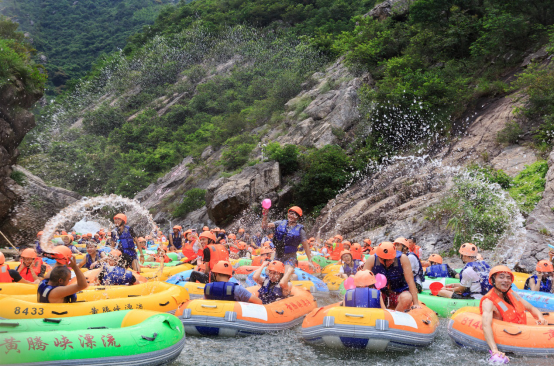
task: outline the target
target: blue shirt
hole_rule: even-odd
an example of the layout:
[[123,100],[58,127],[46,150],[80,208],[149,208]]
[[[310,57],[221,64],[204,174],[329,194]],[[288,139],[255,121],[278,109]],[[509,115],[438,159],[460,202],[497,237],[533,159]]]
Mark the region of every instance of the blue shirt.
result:
[[234,296],[236,301],[248,302],[252,295],[248,290],[241,285],[237,285],[239,286],[236,286],[234,292]]

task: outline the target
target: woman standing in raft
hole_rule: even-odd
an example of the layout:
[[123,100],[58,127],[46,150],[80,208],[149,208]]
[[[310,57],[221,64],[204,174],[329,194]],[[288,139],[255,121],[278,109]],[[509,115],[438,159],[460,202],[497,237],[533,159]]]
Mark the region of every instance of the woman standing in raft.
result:
[[288,209],[287,220],[276,221],[268,224],[267,214],[269,210],[263,209],[262,229],[265,230],[269,228],[274,230],[274,243],[276,251],[275,259],[283,263],[286,270],[297,265],[296,253],[300,244],[302,244],[310,266],[313,271],[311,252],[305,231],[303,225],[298,224],[298,221],[302,215],[301,207],[295,206]]
[[[258,296],[264,305],[281,300],[289,296],[291,291],[292,285],[289,281],[294,271],[294,267],[289,267],[285,273],[285,267],[282,262],[276,261],[269,262],[265,261],[253,274],[253,280],[261,286],[258,292]],[[267,267],[266,273],[267,277],[265,278],[261,277],[262,272],[265,267]]]
[[514,277],[511,271],[507,266],[501,265],[492,268],[489,275],[489,284],[494,287],[485,295],[481,298],[480,305],[480,311],[482,315],[482,323],[485,339],[491,350],[493,355],[498,355],[506,358],[505,354],[499,351],[495,342],[492,327],[492,320],[495,319],[512,323],[525,325],[527,324],[526,311],[530,312],[536,320],[536,325],[547,325],[547,320],[544,319],[541,311],[531,305],[516,293],[512,291],[512,285]]
[[409,309],[421,308],[419,304],[417,288],[415,283],[411,265],[407,256],[396,250],[395,245],[390,242],[382,242],[375,250],[376,254],[368,258],[363,269],[371,271],[375,274],[383,274],[387,279],[387,288],[382,291],[389,308],[395,308],[395,310],[403,312]]
[[73,269],[77,279],[77,284],[67,285],[71,279],[71,272],[69,268],[64,265],[56,267],[50,272],[50,278],[42,281],[38,287],[37,294],[37,302],[42,303],[66,303],[75,302],[77,299],[76,293],[83,290],[88,286],[85,276],[78,267],[74,256],[70,256],[68,266]]
[[[125,269],[131,267],[135,272],[140,272],[140,268],[137,257],[136,248],[137,249],[134,231],[131,227],[127,225],[127,218],[125,214],[120,213],[114,216],[114,223],[116,226],[116,230],[112,233],[112,237],[119,241],[119,248],[122,253],[122,263]],[[141,246],[138,247],[140,254],[140,264],[144,263],[144,256]]]

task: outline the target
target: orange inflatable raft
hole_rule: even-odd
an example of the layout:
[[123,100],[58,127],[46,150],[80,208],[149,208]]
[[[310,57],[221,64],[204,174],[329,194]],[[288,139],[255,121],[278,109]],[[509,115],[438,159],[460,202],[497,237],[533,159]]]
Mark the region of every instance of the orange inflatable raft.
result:
[[[260,305],[242,302],[199,299],[189,301],[179,306],[175,314],[181,319],[187,335],[231,337],[267,333],[287,329],[301,323],[304,316],[317,307],[316,301],[310,293],[300,287],[293,287],[291,291],[291,297],[265,305]],[[259,286],[247,288],[251,293],[256,294]]]
[[434,311],[422,305],[421,309],[410,310],[408,313],[371,308],[345,307],[337,303],[316,309],[306,316],[302,325],[302,335],[305,341],[311,344],[320,345],[336,348],[354,348],[374,352],[397,351],[407,351],[429,346],[433,342],[438,330],[439,321]]
[[234,270],[234,272],[233,276],[238,279],[242,280],[246,279],[247,276],[256,271],[259,267],[260,266],[243,265]]
[[[512,353],[520,355],[539,356],[554,355],[554,325],[542,326],[536,325],[535,321],[531,314],[527,312],[527,325],[516,324],[493,319],[492,326],[495,341],[498,347],[499,351],[506,353]],[[465,307],[460,309],[454,314],[449,322],[448,329],[448,333],[454,343],[460,346],[474,349],[480,351],[487,351],[489,348],[485,340],[482,328],[482,318],[478,307]],[[543,313],[544,317],[550,325],[554,323],[554,314]]]

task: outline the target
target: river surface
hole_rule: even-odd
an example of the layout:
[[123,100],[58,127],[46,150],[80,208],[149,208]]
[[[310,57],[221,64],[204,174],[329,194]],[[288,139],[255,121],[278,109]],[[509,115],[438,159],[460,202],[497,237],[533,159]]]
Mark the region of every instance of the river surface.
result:
[[[264,335],[234,338],[218,338],[187,336],[185,347],[178,359],[171,364],[172,366],[189,365],[224,365],[228,366],[263,365],[316,365],[321,366],[334,365],[428,365],[433,366],[450,364],[454,366],[463,365],[488,365],[488,354],[476,352],[454,346],[447,333],[447,327],[448,319],[441,318],[439,331],[434,343],[426,349],[401,353],[373,353],[357,350],[343,350],[312,346],[303,342],[301,334],[301,325],[285,331]],[[553,366],[554,358],[543,358],[513,357],[509,365]],[[338,301],[337,298],[318,298],[318,305],[323,306]]]

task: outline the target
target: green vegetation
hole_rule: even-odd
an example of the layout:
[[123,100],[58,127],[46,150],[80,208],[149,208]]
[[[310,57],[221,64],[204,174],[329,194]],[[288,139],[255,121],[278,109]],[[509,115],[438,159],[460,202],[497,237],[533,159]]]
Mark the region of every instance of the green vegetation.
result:
[[527,215],[533,210],[542,197],[542,193],[545,189],[546,180],[545,178],[548,171],[548,166],[547,162],[543,160],[540,160],[528,166],[514,178],[511,186],[508,191],[511,197],[515,200],[519,207],[522,214]]
[[193,188],[185,193],[183,196],[183,200],[172,213],[173,217],[182,217],[191,212],[205,206],[205,197],[206,191],[202,189],[197,188]]
[[274,142],[268,144],[265,148],[269,160],[274,160],[279,162],[280,169],[282,175],[288,175],[298,170],[299,166],[299,150],[296,145],[288,144],[281,148],[280,143]]
[[153,23],[164,4],[172,3],[168,0],[19,0],[2,2],[0,11],[5,15],[17,20],[21,26],[21,30],[30,33],[35,48],[46,55],[48,59],[47,68],[50,81],[50,87],[56,88],[59,93],[70,78],[76,78],[84,76],[95,59],[102,54],[107,54],[125,46],[127,38],[140,30],[143,26]]
[[24,173],[20,171],[15,170],[10,174],[10,178],[14,180],[18,185],[23,186],[26,184],[26,178]]
[[25,39],[23,33],[17,31],[18,25],[5,17],[0,16],[0,89],[9,84],[13,84],[17,81],[21,82],[27,90],[42,90],[47,78],[44,69],[39,65],[37,65],[30,59],[35,51]]
[[498,132],[496,139],[498,143],[505,144],[516,144],[521,135],[523,131],[519,124],[515,121],[506,122],[506,126],[502,130]]

